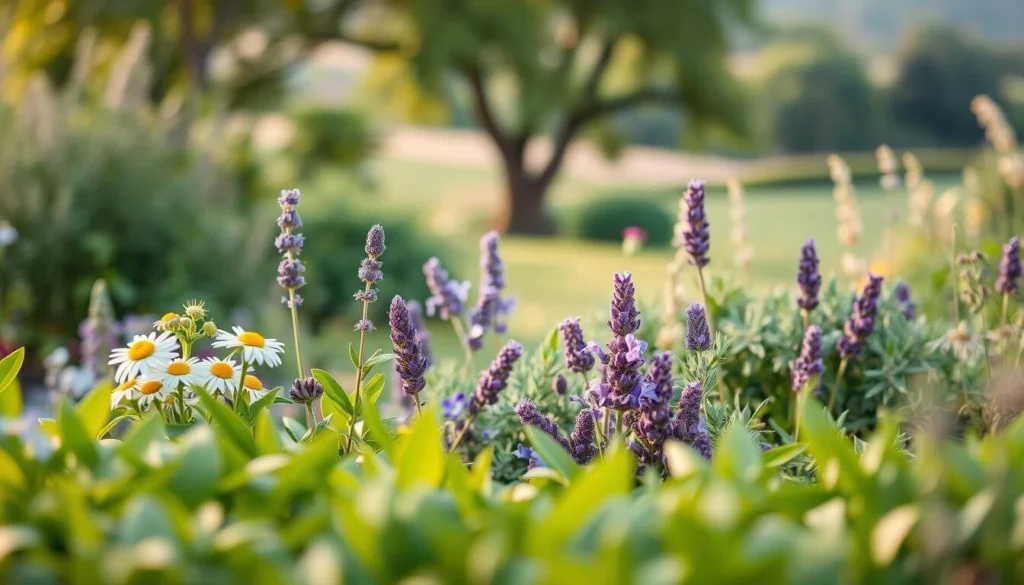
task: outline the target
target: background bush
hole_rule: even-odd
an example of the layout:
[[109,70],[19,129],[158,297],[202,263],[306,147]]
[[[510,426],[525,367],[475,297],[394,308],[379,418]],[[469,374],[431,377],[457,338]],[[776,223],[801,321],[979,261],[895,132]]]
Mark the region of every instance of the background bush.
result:
[[596,197],[581,206],[569,221],[572,234],[584,240],[598,241],[621,242],[624,228],[632,226],[641,227],[648,235],[647,245],[664,246],[671,242],[675,219],[665,206],[658,202],[631,195],[614,195],[609,197]]

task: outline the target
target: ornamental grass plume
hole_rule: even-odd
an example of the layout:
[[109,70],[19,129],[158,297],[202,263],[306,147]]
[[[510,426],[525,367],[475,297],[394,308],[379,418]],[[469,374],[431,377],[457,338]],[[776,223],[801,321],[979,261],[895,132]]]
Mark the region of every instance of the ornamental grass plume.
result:
[[588,344],[605,366],[602,380],[593,381],[590,391],[600,406],[623,412],[637,407],[641,380],[640,368],[645,362],[646,343],[637,339],[633,334],[639,329],[640,323],[639,312],[636,307],[635,292],[630,273],[626,272],[614,275],[614,291],[608,324],[613,336],[607,345],[608,351],[606,355],[595,343]]
[[876,149],[875,154],[878,167],[880,174],[880,185],[883,190],[890,191],[899,186],[900,182],[900,178],[898,174],[899,166],[897,157],[891,148],[887,144],[882,144]]
[[977,118],[980,126],[984,128],[987,140],[991,143],[998,157],[997,168],[1004,181],[1011,189],[1018,190],[1024,185],[1024,157],[1019,152],[1017,139],[1013,127],[1007,120],[999,106],[988,95],[979,95],[972,100],[971,107]]
[[802,247],[797,278],[799,292],[797,303],[802,311],[805,329],[809,320],[809,313],[819,306],[819,294],[822,281],[819,271],[819,261],[816,250],[814,238],[809,238]]
[[479,350],[483,345],[483,338],[490,327],[495,333],[502,334],[507,331],[507,316],[514,304],[514,300],[502,298],[502,292],[505,286],[505,269],[498,250],[499,234],[493,230],[480,238],[480,268],[481,272],[480,291],[477,305],[470,313],[470,331],[466,341],[473,350]]
[[395,354],[397,355],[395,369],[401,380],[402,393],[416,401],[417,411],[421,410],[418,396],[425,386],[424,374],[428,366],[427,358],[423,355],[421,345],[417,338],[417,331],[409,308],[402,297],[396,295],[391,302],[389,313],[390,337]]
[[1008,313],[1009,297],[1019,294],[1020,288],[1019,283],[1022,273],[1020,242],[1019,238],[1013,237],[1004,245],[999,270],[999,275],[996,282],[996,290],[1003,295],[1002,322],[1006,323]]
[[562,436],[558,427],[551,419],[543,415],[532,401],[525,397],[515,408],[515,412],[524,426],[532,426],[536,427],[553,439],[567,451],[571,451],[569,442]]
[[712,347],[712,336],[709,325],[707,313],[705,307],[699,303],[694,302],[686,309],[687,319],[686,344],[688,350],[698,352],[709,351]]
[[565,366],[571,372],[582,374],[586,380],[586,374],[595,366],[595,357],[586,347],[579,317],[566,318],[560,325],[560,335],[564,349]]

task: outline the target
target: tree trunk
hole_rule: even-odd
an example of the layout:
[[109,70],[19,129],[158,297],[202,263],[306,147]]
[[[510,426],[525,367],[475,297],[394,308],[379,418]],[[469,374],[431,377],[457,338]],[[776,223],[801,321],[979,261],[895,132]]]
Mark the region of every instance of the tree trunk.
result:
[[549,236],[554,234],[554,224],[546,213],[544,206],[544,202],[547,191],[547,185],[533,177],[527,176],[525,172],[521,170],[508,174],[512,177],[507,180],[506,190],[505,209],[499,227],[505,233]]

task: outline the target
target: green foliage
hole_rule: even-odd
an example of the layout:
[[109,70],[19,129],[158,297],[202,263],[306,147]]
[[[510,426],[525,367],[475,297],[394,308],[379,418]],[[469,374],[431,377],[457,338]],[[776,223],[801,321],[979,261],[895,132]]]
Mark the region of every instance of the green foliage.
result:
[[356,112],[344,110],[308,107],[299,110],[290,116],[296,127],[296,138],[288,149],[288,156],[295,158],[301,167],[299,173],[300,177],[306,177],[315,169],[323,167],[340,166],[353,167],[364,161],[372,152],[376,145],[376,139],[373,135],[366,117]]
[[594,198],[583,204],[571,217],[571,233],[583,240],[621,242],[623,238],[623,229],[633,226],[642,228],[647,234],[647,244],[657,246],[665,246],[671,242],[675,219],[660,203],[646,198],[626,195]]
[[[320,211],[304,220],[302,231],[306,242],[301,256],[306,266],[307,285],[300,290],[304,300],[301,314],[316,331],[338,318],[360,318],[363,304],[355,301],[352,295],[365,286],[357,277],[358,266],[365,255],[364,249],[368,227],[381,219],[364,214],[354,214],[346,207],[336,207]],[[397,293],[407,299],[424,299],[429,295],[422,273],[422,265],[432,256],[445,257],[445,249],[440,241],[415,227],[413,222],[390,218],[386,221],[387,237],[387,250],[382,258],[385,277],[381,292],[383,301],[371,304],[371,320],[386,320],[387,311],[391,297]]]

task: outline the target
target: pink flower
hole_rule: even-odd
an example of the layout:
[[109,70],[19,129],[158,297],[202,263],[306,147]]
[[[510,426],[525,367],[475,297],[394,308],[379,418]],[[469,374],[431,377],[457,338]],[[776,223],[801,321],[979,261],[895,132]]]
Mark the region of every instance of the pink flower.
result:
[[623,250],[628,255],[634,254],[643,244],[647,238],[647,234],[642,228],[635,226],[629,226],[623,230]]

